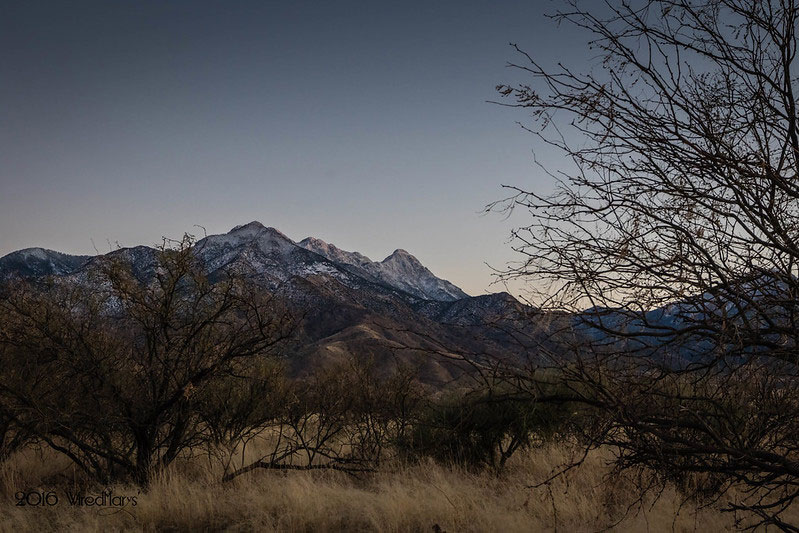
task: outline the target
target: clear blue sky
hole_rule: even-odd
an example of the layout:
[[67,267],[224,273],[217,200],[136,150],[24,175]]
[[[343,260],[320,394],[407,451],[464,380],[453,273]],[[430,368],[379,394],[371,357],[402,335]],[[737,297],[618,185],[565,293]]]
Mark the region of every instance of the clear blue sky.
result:
[[517,79],[504,65],[515,56],[507,43],[516,42],[545,63],[584,61],[585,49],[569,30],[556,27],[542,15],[558,6],[547,1],[465,2],[305,2],[169,1],[36,2],[0,2],[0,256],[23,247],[40,246],[70,253],[93,253],[93,246],[151,244],[204,226],[210,235],[256,219],[298,240],[311,235],[380,260],[397,248],[407,249],[438,274],[476,295],[487,291],[492,276],[486,262],[499,267],[515,257],[506,242],[511,227],[525,219],[478,215],[484,205],[502,197],[501,183],[547,188],[549,181],[532,163],[533,138],[514,123],[525,114],[490,104],[496,84]]

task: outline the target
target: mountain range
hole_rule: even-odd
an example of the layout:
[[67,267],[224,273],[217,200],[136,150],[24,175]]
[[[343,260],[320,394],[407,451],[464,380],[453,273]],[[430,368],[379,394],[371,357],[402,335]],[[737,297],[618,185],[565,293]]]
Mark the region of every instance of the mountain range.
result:
[[[521,352],[518,331],[523,331],[530,339],[536,335],[534,324],[527,319],[529,309],[506,292],[471,297],[451,282],[437,277],[416,258],[405,250],[398,249],[381,261],[373,261],[360,253],[347,251],[312,237],[295,242],[276,229],[253,222],[233,228],[226,234],[208,236],[194,243],[194,252],[211,280],[230,273],[248,278],[263,289],[278,294],[302,312],[301,342],[289,358],[292,369],[299,374],[348,356],[371,358],[381,368],[389,369],[400,363],[417,364],[423,381],[438,383],[452,381],[464,371],[457,361],[463,353],[473,357],[502,357]],[[102,256],[76,256],[39,248],[18,250],[0,258],[0,280],[53,276],[78,282]],[[135,275],[144,281],[158,266],[158,252],[156,248],[137,246],[108,253],[129,262]]]
[[[387,371],[399,364],[411,363],[419,367],[422,381],[438,384],[450,382],[463,374],[462,355],[473,361],[531,358],[533,363],[553,331],[572,331],[602,351],[614,350],[658,360],[670,365],[682,366],[700,361],[714,354],[712,339],[684,332],[704,330],[699,326],[717,319],[733,325],[767,317],[778,326],[786,322],[796,302],[782,280],[766,274],[750,277],[728,287],[715,287],[712,294],[702,294],[643,312],[595,308],[571,315],[535,312],[506,292],[471,296],[450,282],[436,276],[408,251],[398,249],[381,261],[373,261],[357,251],[346,251],[312,236],[296,242],[274,228],[255,222],[237,226],[227,233],[205,237],[195,243],[192,250],[212,281],[232,274],[252,281],[254,285],[279,296],[303,316],[295,351],[286,356],[292,370],[299,375],[350,356],[368,358]],[[70,255],[40,248],[22,249],[0,258],[0,283],[16,278],[35,279],[53,276],[65,282],[86,283],[93,268],[107,255],[125,260],[139,280],[151,279],[158,266],[159,249],[137,245],[94,256]],[[759,336],[769,342],[780,340],[766,330]],[[625,332],[617,336],[612,330]]]

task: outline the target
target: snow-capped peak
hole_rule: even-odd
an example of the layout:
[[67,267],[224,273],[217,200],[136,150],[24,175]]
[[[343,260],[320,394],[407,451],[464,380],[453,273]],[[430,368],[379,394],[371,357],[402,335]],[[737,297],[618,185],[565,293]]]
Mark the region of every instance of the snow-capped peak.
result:
[[438,278],[415,257],[404,249],[397,249],[380,263],[380,278],[388,283],[425,299],[446,301],[464,298],[469,296],[455,285],[445,280]]
[[298,245],[321,255],[334,262],[356,267],[385,284],[413,295],[421,299],[449,301],[456,300],[467,296],[463,291],[451,283],[436,276],[420,263],[418,259],[404,249],[397,249],[381,262],[373,262],[367,257],[357,252],[347,252],[319,239],[309,237],[298,243]]

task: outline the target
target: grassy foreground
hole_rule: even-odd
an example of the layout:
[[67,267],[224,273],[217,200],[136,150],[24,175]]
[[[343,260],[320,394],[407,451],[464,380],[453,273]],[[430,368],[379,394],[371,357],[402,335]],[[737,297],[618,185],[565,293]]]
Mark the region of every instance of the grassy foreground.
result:
[[[503,476],[470,473],[457,468],[441,466],[431,462],[397,468],[358,479],[338,472],[297,472],[255,471],[226,484],[219,483],[219,472],[206,460],[183,461],[158,477],[146,493],[130,486],[109,487],[114,496],[136,496],[136,505],[91,507],[70,504],[67,493],[79,493],[69,464],[44,452],[31,450],[13,456],[0,470],[0,531],[190,531],[213,530],[240,531],[422,531],[574,531],[723,531],[734,527],[735,516],[721,511],[718,504],[704,506],[682,501],[676,490],[669,488],[657,499],[635,504],[639,494],[631,477],[609,474],[608,455],[598,452],[589,456],[585,464],[543,488],[532,489],[527,486],[547,478],[552,471],[570,458],[567,446],[552,446],[515,455]],[[16,506],[19,490],[52,490],[60,500],[53,506]],[[89,489],[83,495],[97,495],[101,490]]]

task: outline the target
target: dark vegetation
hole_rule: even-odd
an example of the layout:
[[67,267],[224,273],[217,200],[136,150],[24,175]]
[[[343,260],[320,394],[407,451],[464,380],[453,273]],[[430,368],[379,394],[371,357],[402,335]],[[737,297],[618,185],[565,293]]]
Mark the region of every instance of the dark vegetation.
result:
[[[356,474],[377,469],[389,459],[415,460],[424,457],[498,471],[516,450],[539,443],[566,429],[564,413],[537,405],[534,396],[492,388],[460,385],[445,393],[420,384],[415,366],[400,363],[390,372],[378,371],[372,359],[354,356],[300,378],[287,372],[298,316],[277,298],[233,275],[209,283],[188,239],[162,246],[153,276],[137,277],[128,261],[108,255],[79,277],[20,280],[4,285],[0,303],[0,356],[4,370],[0,376],[0,407],[3,457],[26,445],[46,446],[67,456],[88,479],[97,483],[124,482],[146,486],[152,477],[181,456],[204,454],[223,463],[223,482],[256,469],[334,469]],[[269,442],[268,451],[255,461],[242,459],[248,444]]]
[[[542,354],[542,364],[557,370],[574,397],[609,416],[606,425],[591,436],[594,446],[610,445],[619,450],[617,467],[657,472],[657,482],[642,483],[642,491],[661,488],[663,481],[674,480],[727,503],[728,511],[748,511],[758,518],[748,526],[767,525],[797,531],[781,517],[799,494],[799,249],[799,125],[796,66],[798,6],[790,0],[651,0],[600,3],[564,2],[554,21],[584,30],[590,38],[591,69],[544,65],[518,47],[520,62],[510,65],[523,81],[497,87],[503,104],[530,112],[526,127],[546,148],[563,154],[563,167],[545,169],[556,181],[555,193],[546,196],[523,187],[511,187],[512,195],[494,208],[528,210],[532,224],[515,231],[516,247],[525,257],[524,264],[505,273],[507,277],[531,280],[539,310],[573,313],[571,349]],[[508,372],[535,391],[536,378],[519,369]],[[732,486],[747,490],[747,498],[724,497]],[[572,343],[574,331],[582,335],[582,342]]]

